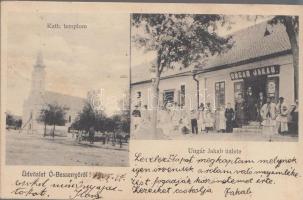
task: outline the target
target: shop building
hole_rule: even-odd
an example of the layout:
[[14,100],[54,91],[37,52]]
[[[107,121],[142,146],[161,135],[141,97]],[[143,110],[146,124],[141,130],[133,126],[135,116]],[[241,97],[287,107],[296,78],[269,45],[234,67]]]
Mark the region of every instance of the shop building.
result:
[[[225,106],[228,102],[235,106],[235,99],[239,93],[245,98],[248,88],[252,88],[252,92],[255,97],[261,92],[267,97],[272,97],[276,102],[280,96],[284,97],[286,102],[289,104],[294,102],[294,76],[290,43],[287,34],[283,25],[279,25],[270,26],[267,22],[263,22],[234,33],[232,36],[234,43],[233,47],[225,53],[211,57],[193,74],[193,69],[189,68],[178,70],[172,70],[163,74],[161,79],[159,88],[160,96],[160,105],[167,101],[172,101],[185,106],[195,108],[201,103],[210,103],[213,108],[221,106]],[[151,78],[146,76],[150,75],[148,64],[145,64],[132,71],[131,93],[133,105],[147,105],[149,92],[151,89]]]
[[270,34],[264,34],[269,25],[265,22],[240,31],[233,35],[234,45],[227,53],[211,58],[206,66],[203,66],[202,70],[196,75],[200,85],[200,89],[199,93],[201,97],[201,102],[209,102],[215,107],[226,105],[228,102],[235,106],[235,99],[240,93],[245,100],[248,88],[251,88],[253,94],[256,99],[261,91],[265,97],[270,97],[277,101],[280,96],[284,97],[286,102],[291,103],[295,102],[294,95],[294,74],[292,62],[292,56],[287,34],[283,25],[277,25],[272,27]]
[[[168,103],[176,103],[186,109],[195,108],[197,107],[197,99],[196,101],[197,93],[197,83],[193,80],[193,76],[191,71],[187,71],[190,69],[186,69],[178,73],[167,75],[169,73],[164,73],[165,75],[161,79],[159,86],[159,105],[162,106]],[[151,83],[152,83],[151,79],[146,80],[134,82],[131,85],[132,108],[137,105],[141,107],[146,105],[147,107],[151,107],[152,103],[151,99],[152,95],[152,87]],[[143,75],[139,77],[143,78]]]

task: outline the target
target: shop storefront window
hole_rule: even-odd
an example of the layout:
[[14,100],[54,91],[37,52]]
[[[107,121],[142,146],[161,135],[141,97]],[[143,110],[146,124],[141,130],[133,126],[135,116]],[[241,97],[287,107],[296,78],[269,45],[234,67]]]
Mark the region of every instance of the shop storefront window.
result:
[[279,97],[279,78],[277,77],[271,77],[267,79],[266,89],[267,97],[271,97],[272,98],[277,102]]
[[234,82],[234,92],[235,102],[237,98],[238,98],[239,94],[243,96],[244,90],[243,92],[244,88],[243,89],[244,85],[243,81],[239,82]]

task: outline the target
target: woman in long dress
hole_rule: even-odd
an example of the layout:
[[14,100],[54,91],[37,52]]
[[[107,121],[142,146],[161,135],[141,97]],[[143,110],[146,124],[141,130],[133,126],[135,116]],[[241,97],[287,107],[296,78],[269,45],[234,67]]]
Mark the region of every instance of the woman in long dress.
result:
[[262,91],[261,93],[260,91],[259,96],[257,100],[257,121],[261,123],[262,121],[261,110],[262,106],[266,103],[266,99],[265,99]]
[[234,116],[234,111],[232,107],[231,109],[231,104],[229,103],[228,102],[227,107],[225,111],[226,125],[226,132],[229,133],[233,132],[233,123],[232,123]]
[[236,114],[235,119],[238,127],[243,127],[241,126],[245,124],[245,102],[242,96],[243,95],[239,93],[237,99],[236,98],[235,110]]
[[175,133],[178,129],[180,117],[180,111],[177,104],[175,102],[170,108],[170,120],[172,121],[168,122],[171,124],[170,128],[170,132]]
[[262,130],[263,134],[269,135],[270,136],[276,134],[276,105],[272,102],[270,98],[267,98],[267,103],[263,105],[261,109],[262,123],[263,127]]
[[189,117],[186,111],[186,110],[181,107],[180,110],[180,114],[179,127],[179,131],[183,134],[189,134],[190,132],[190,126],[189,121],[190,123]]
[[162,130],[163,133],[164,131],[164,117],[165,113],[164,109],[165,109],[163,105],[157,112],[157,128]]
[[221,132],[225,132],[226,128],[226,124],[225,111],[224,106],[221,106],[218,111],[218,131]]
[[170,113],[169,108],[168,110],[165,106],[160,113],[160,127],[161,127],[164,134],[167,135],[169,134],[171,123]]
[[146,127],[150,127],[152,125],[150,124],[151,122],[150,110],[149,112],[147,105],[144,105],[142,110],[141,111],[141,116],[142,126]]
[[174,114],[173,121],[175,125],[175,131],[178,131],[180,127],[180,120],[182,117],[182,115],[181,106],[180,106],[177,104],[175,104],[175,109]]
[[282,108],[281,114],[281,118],[280,120],[281,126],[280,130],[282,134],[284,134],[288,133],[288,113],[289,113],[288,109],[286,105],[283,105]]
[[198,128],[199,128],[201,132],[205,131],[204,116],[204,112],[205,108],[203,103],[201,103],[198,110]]
[[298,133],[298,113],[299,109],[298,105],[298,101],[296,99],[295,103],[292,104],[288,112],[288,124],[289,132],[290,134],[294,134],[297,135]]
[[206,134],[209,130],[213,129],[214,124],[214,120],[212,110],[210,104],[211,103],[207,103],[206,105],[204,115],[205,113],[204,121]]
[[288,108],[285,102],[283,97],[281,97],[280,96],[279,101],[276,107],[276,112],[277,116],[276,121],[276,131],[277,133],[286,134],[288,131]]

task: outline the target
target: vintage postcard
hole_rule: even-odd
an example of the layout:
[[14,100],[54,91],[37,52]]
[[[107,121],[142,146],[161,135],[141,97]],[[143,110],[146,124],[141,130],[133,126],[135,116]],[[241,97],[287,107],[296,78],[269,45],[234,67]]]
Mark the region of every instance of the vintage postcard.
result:
[[302,120],[299,107],[302,102],[302,68],[302,6],[266,5],[183,4],[74,2],[12,2],[1,2],[1,114],[0,199],[65,199],[74,200],[119,199],[123,200],[140,199],[183,199],[238,200],[284,199],[302,200],[302,194]]
[[[233,140],[256,141],[298,141],[298,110],[299,98],[298,94],[299,66],[299,55],[298,34],[299,16],[259,15],[231,15],[209,14],[155,14],[141,13],[132,15],[132,81],[131,86],[133,110],[132,116],[134,137],[143,139],[156,138],[170,139]],[[166,37],[160,41],[159,37]],[[154,131],[152,127],[158,127]]]
[[[105,14],[47,13],[9,12],[7,16],[7,53],[7,85],[6,96],[7,100],[6,109],[6,165],[61,165],[118,166],[128,166],[128,145],[130,121],[128,107],[129,98],[128,35],[120,36],[129,30],[124,14],[117,15]],[[120,42],[113,46],[118,37]],[[118,24],[121,19],[121,23],[118,27],[112,24]]]

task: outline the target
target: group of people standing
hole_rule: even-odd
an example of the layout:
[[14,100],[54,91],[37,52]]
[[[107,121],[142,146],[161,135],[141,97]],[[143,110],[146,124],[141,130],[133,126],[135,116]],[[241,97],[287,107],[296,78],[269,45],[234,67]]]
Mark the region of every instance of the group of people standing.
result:
[[211,130],[216,130],[219,132],[225,132],[229,133],[233,131],[233,122],[235,114],[235,113],[230,103],[228,103],[226,109],[224,106],[220,107],[215,110],[213,110],[210,103],[206,103],[206,106],[202,103],[201,103],[198,110],[191,110],[191,121],[192,133],[197,134],[199,133],[197,132],[204,132],[206,133]]
[[261,115],[261,111],[262,107],[266,102],[266,100],[263,94],[263,92],[260,92],[258,97],[257,98],[253,95],[251,87],[248,87],[246,99],[246,101],[243,97],[242,93],[238,93],[236,97],[235,104],[236,118],[237,126],[240,127],[246,124],[251,121],[257,121],[261,122],[263,120]]
[[252,93],[251,87],[248,87],[246,99],[245,101],[241,93],[239,93],[235,103],[235,126],[240,127],[244,125],[248,124],[253,121],[257,121],[262,128],[264,133],[271,134],[285,134],[289,132],[296,133],[298,124],[298,102],[290,106],[285,102],[283,97],[279,97],[278,101],[276,103],[274,97],[269,97],[265,98],[263,92],[259,93],[257,99]]
[[[298,102],[297,102],[289,107],[284,101],[284,97],[280,97],[276,104],[274,98],[267,97],[266,99],[261,91],[258,97],[255,101],[248,87],[248,95],[245,101],[241,94],[239,94],[235,102],[235,109],[232,108],[231,103],[227,103],[226,107],[222,106],[217,108],[212,108],[210,103],[205,104],[201,103],[198,109],[193,109],[189,110],[184,108],[176,103],[169,103],[159,109],[157,113],[157,126],[164,134],[179,133],[187,134],[191,132],[192,134],[205,133],[212,131],[229,133],[233,132],[233,128],[249,124],[249,122],[259,122],[259,128],[262,128],[263,132],[267,134],[284,134],[288,132],[297,133],[298,129]],[[136,106],[132,113],[132,119],[133,127],[136,131],[140,127],[144,127],[145,129],[149,129],[151,120],[151,112],[145,104],[143,107]]]
[[[205,107],[203,103],[201,103],[198,109],[193,109],[189,111],[175,103],[169,103],[159,109],[157,113],[158,127],[162,130],[164,134],[176,133],[180,133],[187,134],[191,132],[195,134],[204,132],[206,133],[212,130],[216,130],[222,132],[232,132],[233,126],[233,122],[235,115],[234,109],[232,108],[230,103],[228,103],[226,108],[222,107],[216,111],[213,110],[210,103],[206,103]],[[147,104],[140,109],[137,105],[132,113],[133,121],[133,129],[138,130],[140,126],[143,127],[149,127],[151,119],[151,111],[147,109]]]
[[283,135],[289,132],[293,133],[297,133],[298,129],[298,102],[297,102],[289,107],[288,106],[284,101],[284,97],[280,97],[277,103],[274,102],[273,98],[267,98],[266,102],[261,108],[260,113],[262,120],[261,124],[263,128],[264,133],[271,134],[281,134]]

